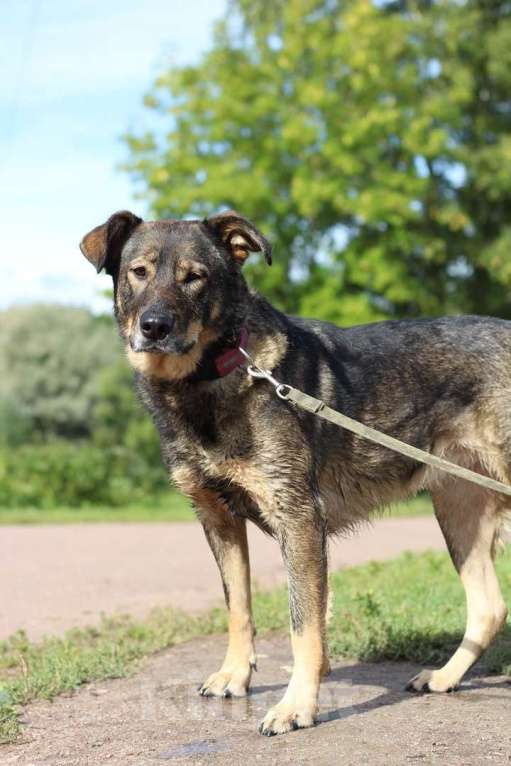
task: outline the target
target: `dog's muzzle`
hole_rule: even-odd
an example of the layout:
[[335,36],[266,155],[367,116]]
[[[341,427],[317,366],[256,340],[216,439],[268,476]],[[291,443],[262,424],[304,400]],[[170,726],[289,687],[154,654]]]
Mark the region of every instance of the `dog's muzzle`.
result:
[[195,340],[191,341],[181,337],[181,333],[177,332],[175,316],[167,312],[152,308],[142,313],[137,324],[136,330],[130,340],[131,349],[136,352],[145,352],[161,354],[184,354],[191,350],[195,344]]
[[148,341],[156,343],[166,341],[174,326],[174,317],[170,314],[158,312],[153,310],[148,310],[141,315],[139,324],[142,336]]

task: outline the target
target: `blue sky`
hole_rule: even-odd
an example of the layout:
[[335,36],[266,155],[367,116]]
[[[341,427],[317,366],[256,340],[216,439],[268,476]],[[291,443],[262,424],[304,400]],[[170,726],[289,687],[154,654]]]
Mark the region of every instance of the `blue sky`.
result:
[[128,129],[138,130],[149,118],[142,106],[142,97],[163,67],[194,61],[210,45],[213,21],[222,15],[227,0],[46,0],[3,0],[0,39],[0,206],[2,222],[2,278],[0,282],[0,308],[19,302],[39,300],[64,302],[101,308],[104,304],[99,292],[110,283],[106,276],[98,277],[77,249],[83,233],[104,220],[114,210],[126,208],[144,216],[144,204],[135,199],[133,181],[115,168],[127,155],[119,137]]

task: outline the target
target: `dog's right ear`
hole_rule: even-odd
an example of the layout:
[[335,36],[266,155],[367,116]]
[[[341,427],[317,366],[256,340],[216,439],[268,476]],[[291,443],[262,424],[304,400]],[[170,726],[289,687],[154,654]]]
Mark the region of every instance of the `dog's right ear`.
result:
[[269,266],[272,262],[272,249],[270,243],[252,223],[235,211],[230,210],[204,220],[204,224],[218,237],[222,240],[231,252],[235,260],[242,265],[247,258],[250,252],[262,252]]
[[104,268],[109,275],[113,276],[117,269],[122,248],[136,226],[142,223],[142,219],[128,211],[119,211],[111,216],[105,223],[95,228],[85,235],[80,244],[80,248],[85,257],[94,265],[98,273]]

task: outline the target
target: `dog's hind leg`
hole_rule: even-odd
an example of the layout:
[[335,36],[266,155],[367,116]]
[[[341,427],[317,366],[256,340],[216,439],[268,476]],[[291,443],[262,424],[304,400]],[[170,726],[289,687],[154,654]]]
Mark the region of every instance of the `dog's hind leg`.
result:
[[295,516],[287,519],[281,529],[277,528],[276,533],[279,540],[288,575],[289,599],[291,622],[291,638],[294,664],[290,681],[286,691],[279,703],[269,710],[259,728],[260,733],[270,736],[313,725],[317,712],[317,702],[321,676],[328,671],[328,661],[325,655],[325,621],[327,606],[327,563],[326,530],[314,510],[302,507]]
[[256,665],[256,658],[254,640],[255,631],[252,620],[249,557],[245,520],[232,515],[225,503],[214,492],[202,493],[200,499],[195,498],[196,508],[208,541],[220,570],[226,603],[229,613],[229,634],[227,654],[219,671],[212,674],[201,686],[199,690],[202,696],[246,696],[252,672]]
[[498,497],[494,494],[459,480],[448,479],[432,493],[435,512],[446,541],[452,559],[462,581],[466,593],[467,620],[465,634],[459,647],[451,658],[442,668],[435,670],[424,670],[409,682],[407,689],[414,691],[448,692],[456,688],[465,673],[486,649],[506,621],[507,610],[502,597],[493,562],[500,523],[498,508]]

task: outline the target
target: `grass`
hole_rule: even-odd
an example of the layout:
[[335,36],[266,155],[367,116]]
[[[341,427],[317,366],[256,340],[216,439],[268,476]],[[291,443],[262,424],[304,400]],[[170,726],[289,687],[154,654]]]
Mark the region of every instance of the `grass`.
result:
[[174,490],[169,491],[149,498],[143,503],[132,504],[118,507],[93,505],[76,507],[58,507],[49,509],[29,507],[15,508],[0,508],[0,524],[41,524],[64,523],[115,522],[139,522],[190,521],[195,519],[195,515],[188,500]]
[[[0,524],[33,524],[111,522],[156,522],[191,521],[195,519],[195,515],[188,500],[175,491],[169,490],[169,492],[155,496],[142,503],[118,507],[90,505],[76,508],[66,507],[58,507],[50,509],[32,508],[0,508]],[[433,512],[428,495],[422,495],[397,505],[388,511],[391,516],[409,516],[426,515]]]
[[[463,634],[465,616],[463,591],[447,555],[442,553],[417,554],[405,554],[390,562],[371,563],[333,574],[331,580],[334,596],[334,607],[329,629],[329,641],[332,654],[366,661],[407,660],[423,664],[444,662]],[[38,644],[31,644],[23,633],[18,633],[0,644],[0,742],[12,741],[19,731],[18,714],[20,707],[36,699],[51,699],[60,693],[72,690],[86,682],[121,677],[136,670],[143,658],[157,651],[193,637],[227,630],[225,610],[216,609],[197,618],[170,610],[157,610],[142,622],[128,618],[102,621],[98,628],[72,630],[64,638],[50,637]],[[259,633],[288,629],[287,595],[284,587],[268,592],[255,594],[254,614]],[[486,671],[511,674],[511,627],[508,627],[483,659]],[[499,558],[497,565],[505,599],[511,602],[511,553]]]
[[430,497],[427,493],[423,493],[407,501],[392,506],[385,515],[400,517],[421,516],[434,514]]

